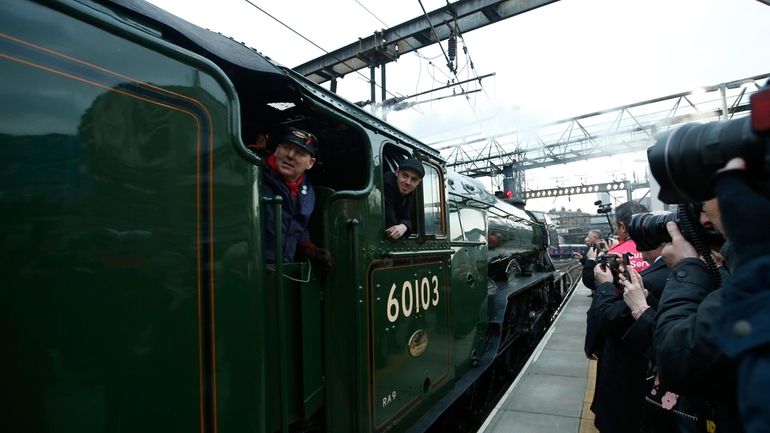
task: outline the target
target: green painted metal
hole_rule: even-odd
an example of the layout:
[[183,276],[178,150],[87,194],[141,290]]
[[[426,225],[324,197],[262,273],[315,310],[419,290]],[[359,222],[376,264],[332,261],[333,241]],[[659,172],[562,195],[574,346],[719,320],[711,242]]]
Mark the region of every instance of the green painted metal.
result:
[[[302,326],[301,336],[302,348],[302,396],[304,421],[308,422],[322,407],[324,402],[324,385],[323,366],[321,357],[322,349],[322,330],[320,325],[322,321],[321,311],[322,301],[322,283],[321,278],[317,277],[302,286],[299,293],[301,300],[301,311],[299,316]],[[300,278],[306,278],[309,274],[304,268]]]
[[[374,429],[379,430],[419,405],[453,378],[453,358],[450,319],[450,296],[448,288],[448,255],[421,258],[385,260],[373,263],[370,269],[371,321],[372,384],[370,394]],[[410,353],[409,342],[416,332],[424,333],[421,342],[427,342],[427,346],[418,354]]]
[[279,374],[278,395],[280,419],[280,432],[289,433],[289,403],[290,399],[289,390],[289,363],[293,356],[289,352],[290,338],[295,336],[289,333],[290,320],[288,308],[288,285],[285,280],[283,257],[282,220],[281,214],[282,198],[277,196],[270,198],[263,198],[263,202],[274,207],[275,256],[276,260],[273,284],[269,285],[275,287],[276,310],[277,310],[275,325],[278,338],[276,343],[278,356],[277,365]]
[[[3,388],[17,400],[0,414],[0,431],[49,432],[228,432],[267,433],[318,429],[328,432],[404,432],[420,421],[463,375],[474,371],[487,345],[489,255],[517,255],[524,263],[542,256],[541,233],[522,210],[509,209],[460,181],[453,187],[438,152],[228,39],[150,11],[149,5],[129,0],[43,2],[16,0],[0,4],[0,94],[15,107],[0,119],[0,289],[0,328],[8,356],[0,357]],[[325,273],[307,263],[263,263],[262,211],[271,198],[261,197],[259,182],[265,162],[245,148],[240,132],[251,133],[249,125],[276,122],[274,102],[301,104],[322,132],[322,160],[309,174],[316,186],[317,204],[310,225],[314,241],[334,254],[335,268]],[[393,152],[422,158],[428,174],[416,200],[415,235],[395,242],[384,238],[383,175]]]
[[[262,347],[253,344],[261,331],[254,323],[243,328],[242,323],[261,308],[255,287],[263,287],[261,251],[250,243],[261,238],[255,214],[225,212],[236,204],[247,209],[260,171],[237,155],[238,135],[233,113],[237,113],[237,99],[228,81],[212,63],[149,37],[94,8],[73,3],[56,4],[56,9],[29,2],[13,1],[0,4],[2,94],[17,101],[12,115],[4,115],[0,125],[3,181],[0,218],[2,249],[10,257],[1,264],[4,329],[13,330],[4,342],[7,378],[3,389],[16,395],[15,411],[3,411],[3,431],[201,431],[217,424],[220,431],[255,430],[260,421],[257,385],[261,380]],[[216,345],[229,348],[214,355]]]
[[460,375],[468,371],[483,353],[486,340],[488,313],[487,297],[489,283],[487,254],[487,217],[485,208],[471,207],[450,201],[449,210],[451,244],[454,251],[451,264],[452,310],[465,312],[454,316],[455,351],[454,356],[457,374]]

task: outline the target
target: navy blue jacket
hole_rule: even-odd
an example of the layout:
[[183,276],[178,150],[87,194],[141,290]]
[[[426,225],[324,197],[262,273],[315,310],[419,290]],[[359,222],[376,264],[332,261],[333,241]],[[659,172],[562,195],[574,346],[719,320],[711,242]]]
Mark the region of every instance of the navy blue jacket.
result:
[[766,225],[770,217],[770,200],[754,191],[744,171],[723,171],[713,179],[714,190],[719,199],[722,220],[727,236],[734,247],[736,270],[722,288],[722,303],[715,324],[714,339],[718,347],[728,356],[737,362],[737,401],[743,427],[747,433],[770,432],[770,406],[768,402],[770,383],[770,235]]
[[746,433],[770,432],[770,406],[768,406],[768,391],[770,387],[770,256],[764,256],[747,262],[726,283],[723,289],[723,305],[715,333],[717,345],[725,354],[738,360],[738,377],[737,390],[739,411]]
[[[300,242],[310,240],[308,225],[315,203],[315,192],[306,177],[299,186],[299,192],[296,198],[292,198],[288,188],[273,170],[269,168],[264,171],[263,179],[264,197],[272,197],[279,196],[283,198],[281,213],[282,224],[283,262],[294,262],[297,246]],[[275,263],[275,215],[273,205],[264,206],[265,248],[264,253],[266,263]]]

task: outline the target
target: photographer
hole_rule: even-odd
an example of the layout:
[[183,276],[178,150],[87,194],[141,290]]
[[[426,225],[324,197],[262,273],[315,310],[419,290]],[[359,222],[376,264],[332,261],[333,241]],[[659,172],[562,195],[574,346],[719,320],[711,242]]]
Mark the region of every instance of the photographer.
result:
[[670,272],[661,254],[666,243],[662,244],[648,236],[649,223],[657,223],[651,213],[633,215],[629,229],[644,259],[651,265],[637,276],[635,272],[631,272],[628,279],[621,275],[620,280],[624,287],[623,298],[635,320],[623,336],[622,341],[648,360],[647,380],[641,430],[645,433],[693,433],[697,431],[697,421],[693,418],[698,409],[692,399],[669,392],[665,383],[660,383],[655,362],[655,346],[653,337],[658,315],[653,301],[660,299]]
[[573,258],[578,259],[581,265],[584,265],[587,258],[588,251],[602,241],[602,234],[600,230],[592,229],[589,231],[584,239],[584,243],[586,246],[582,253],[578,252],[572,252]]
[[[655,332],[656,362],[661,381],[673,391],[691,398],[710,402],[702,405],[698,416],[714,423],[720,431],[741,431],[738,425],[734,392],[734,367],[722,352],[715,347],[712,337],[715,319],[722,304],[719,282],[708,269],[694,247],[682,235],[675,222],[668,222],[666,226],[672,240],[662,251],[663,258],[671,268],[670,278],[663,292],[660,302]],[[720,217],[715,198],[705,203],[701,224],[709,220],[717,230],[721,231]]]
[[[770,241],[765,225],[770,218],[768,183],[770,175],[770,83],[766,83],[763,89],[751,96],[751,116],[719,122],[687,124],[661,133],[647,153],[651,171],[661,188],[658,197],[666,203],[704,202],[702,224],[706,218],[733,244],[724,255],[725,265],[733,271],[720,289],[720,275],[704,242],[690,237],[684,238],[674,222],[669,222],[666,227],[672,240],[663,251],[664,260],[672,267],[671,277],[663,292],[655,331],[656,357],[661,379],[675,391],[713,403],[700,412],[709,424],[709,431],[744,431],[738,415],[738,402],[746,428],[752,432],[767,431],[770,425],[767,403],[769,340],[767,307],[768,299],[768,262],[766,250]],[[692,235],[692,224],[684,224],[685,233]],[[755,193],[752,189],[762,190],[762,195]]]
[[638,272],[645,270],[650,265],[644,259],[638,250],[634,241],[631,237],[628,228],[630,224],[632,215],[636,213],[648,212],[648,209],[643,205],[634,201],[629,201],[618,206],[615,213],[616,223],[615,233],[617,236],[619,243],[611,247],[608,252],[618,254],[631,253],[630,264],[632,268]]
[[644,290],[641,276],[630,266],[621,263],[618,270],[611,270],[612,265],[602,263],[594,267],[595,279],[597,286],[593,301],[588,313],[587,350],[598,358],[595,389],[591,409],[595,415],[595,426],[603,433],[639,431],[642,423],[644,400],[648,387],[646,380],[647,376],[651,331],[647,332],[648,339],[642,342],[637,338],[627,338],[628,334],[643,313],[648,318],[657,306],[657,299]]
[[763,227],[770,219],[770,200],[752,190],[745,169],[747,164],[740,157],[729,161],[723,170],[714,177],[713,186],[722,210],[723,226],[727,237],[734,246],[735,275],[722,288],[723,306],[716,317],[715,343],[728,356],[737,361],[737,393],[740,416],[743,426],[748,433],[767,432],[770,428],[770,406],[767,401],[768,391],[770,387],[770,231]]
[[648,212],[648,209],[643,205],[634,201],[629,201],[618,206],[615,215],[616,222],[615,231],[619,243],[610,246],[608,251],[606,244],[597,245],[598,247],[588,251],[582,274],[582,282],[589,289],[594,290],[595,286],[594,273],[593,271],[596,264],[597,257],[604,251],[615,254],[619,256],[625,253],[631,253],[630,264],[638,273],[650,266],[642,257],[641,253],[636,250],[636,246],[629,234],[628,228],[633,214],[636,213]]
[[581,277],[583,284],[594,293],[596,284],[594,278],[594,267],[596,266],[599,255],[607,252],[608,247],[605,241],[601,239],[589,247],[585,255],[585,259],[582,263],[583,265]]
[[650,370],[649,363],[654,359],[653,334],[658,300],[667,279],[669,271],[661,257],[663,245],[649,242],[641,243],[643,251],[636,253],[643,262],[653,264],[639,273],[627,262],[618,266],[623,256],[627,258],[633,255],[637,245],[631,238],[635,235],[632,229],[631,219],[633,210],[646,211],[646,207],[634,202],[629,202],[618,207],[617,222],[618,234],[627,250],[622,255],[606,252],[607,261],[599,259],[599,266],[592,262],[595,281],[597,285],[594,300],[587,314],[587,328],[585,350],[587,357],[598,357],[596,387],[591,409],[596,415],[595,424],[602,432],[613,431],[638,431],[643,428],[645,432],[691,431],[689,426],[677,430],[674,426],[678,420],[647,410],[644,399],[651,387],[647,380]]
[[[706,265],[694,246],[684,237],[676,223],[669,221],[665,226],[672,240],[663,248],[662,257],[671,269],[670,277],[661,297],[654,337],[656,354],[656,364],[661,382],[673,391],[697,403],[700,422],[712,423],[721,432],[741,432],[735,402],[735,389],[734,366],[721,350],[715,347],[713,339],[714,322],[722,305],[721,291],[719,278]],[[700,226],[712,226],[719,234],[723,232],[718,200],[714,198],[704,202],[699,221]],[[724,249],[727,263],[731,262],[732,257],[726,244]]]

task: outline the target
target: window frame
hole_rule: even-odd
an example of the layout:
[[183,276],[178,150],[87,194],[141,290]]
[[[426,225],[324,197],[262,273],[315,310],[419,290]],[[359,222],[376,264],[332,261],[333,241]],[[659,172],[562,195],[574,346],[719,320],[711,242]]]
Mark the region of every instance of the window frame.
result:
[[[392,163],[412,157],[418,159],[423,164],[426,173],[419,186],[415,189],[411,213],[413,228],[409,236],[405,238],[414,240],[421,239],[427,240],[431,239],[442,240],[448,239],[448,222],[445,173],[442,166],[411,150],[403,147],[393,142],[386,142],[383,146],[381,154],[381,166],[383,178],[386,172],[396,173],[392,169]],[[427,228],[425,206],[425,179],[430,172],[435,173],[437,188],[432,193],[438,197],[436,204],[439,214],[438,223],[439,233],[425,233]],[[384,198],[382,204],[383,218],[386,212]],[[383,227],[385,223],[383,219]]]

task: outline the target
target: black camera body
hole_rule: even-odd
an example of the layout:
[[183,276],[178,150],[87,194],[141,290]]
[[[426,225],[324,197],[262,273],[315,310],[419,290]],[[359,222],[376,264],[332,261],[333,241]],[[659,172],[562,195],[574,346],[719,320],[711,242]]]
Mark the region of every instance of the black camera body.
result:
[[[613,277],[613,283],[616,287],[619,285],[620,265],[623,264],[625,269],[629,266],[631,253],[625,253],[620,256],[612,254],[605,254],[598,257],[598,265],[602,266],[605,269],[609,269]],[[630,276],[627,270],[624,270],[623,273],[626,279],[630,279]]]
[[603,240],[598,241],[591,245],[591,248],[595,248],[597,252],[607,251],[608,249],[607,239],[601,239]]
[[741,157],[747,162],[747,174],[758,187],[765,188],[770,178],[770,80],[762,90],[751,96],[751,114],[747,117],[726,121],[719,121],[702,124],[696,123],[689,123],[677,128],[665,131],[657,135],[655,144],[646,150],[652,175],[660,185],[659,199],[666,203],[700,202],[713,198],[714,194],[709,184],[709,179],[732,158]]
[[[597,211],[598,214],[604,214],[607,220],[609,228],[609,233],[612,233],[614,230],[612,224],[610,220],[609,214],[612,210],[612,203],[603,204],[602,200],[598,200],[593,203],[598,206]],[[609,237],[605,238],[605,242],[609,242]]]

